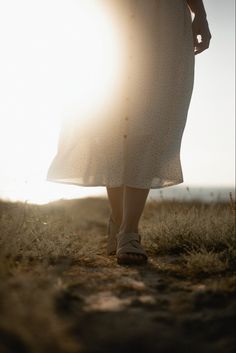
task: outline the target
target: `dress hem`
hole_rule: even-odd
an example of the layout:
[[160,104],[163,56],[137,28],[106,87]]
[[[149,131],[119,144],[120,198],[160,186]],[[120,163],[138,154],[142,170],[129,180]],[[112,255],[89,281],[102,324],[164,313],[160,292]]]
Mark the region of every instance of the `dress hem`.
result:
[[99,184],[94,184],[88,183],[90,184],[83,183],[79,183],[68,181],[63,181],[59,179],[53,179],[47,178],[46,181],[56,183],[72,185],[86,187],[109,187],[109,188],[125,186],[142,189],[158,189],[173,186],[181,184],[185,181],[182,179],[170,181],[169,180],[168,184],[152,185],[148,186],[150,187],[145,186],[141,186],[132,184],[108,184],[103,183]]

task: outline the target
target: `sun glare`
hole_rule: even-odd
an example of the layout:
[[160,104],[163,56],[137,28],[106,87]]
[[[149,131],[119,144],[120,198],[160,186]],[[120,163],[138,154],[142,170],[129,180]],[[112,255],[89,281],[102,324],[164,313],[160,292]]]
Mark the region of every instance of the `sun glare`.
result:
[[116,30],[108,13],[108,9],[100,2],[95,0],[91,1],[80,1],[76,13],[70,15],[70,22],[66,23],[65,30],[65,36],[63,44],[64,59],[66,63],[63,74],[70,84],[66,86],[63,92],[63,99],[70,108],[78,107],[82,120],[86,113],[97,109],[107,98],[109,93],[114,89],[113,85],[119,74],[119,55],[120,51],[119,42],[119,35]]
[[[1,77],[0,92],[3,103],[0,108],[1,124],[5,128],[0,130],[0,148],[8,153],[0,155],[0,164],[7,167],[1,170],[0,190],[2,198],[6,195],[12,199],[28,200],[34,202],[46,202],[65,194],[65,189],[70,197],[73,189],[69,186],[57,185],[45,181],[47,169],[56,151],[60,127],[68,112],[73,112],[77,120],[85,118],[88,113],[94,113],[109,97],[115,90],[114,84],[119,76],[120,60],[119,34],[107,7],[104,2],[93,0],[62,1],[48,0],[43,0],[39,2],[10,0],[3,3],[0,16],[0,31],[5,34],[1,39],[1,50],[5,53],[1,60],[0,71]],[[80,189],[80,195],[90,194],[88,188]]]

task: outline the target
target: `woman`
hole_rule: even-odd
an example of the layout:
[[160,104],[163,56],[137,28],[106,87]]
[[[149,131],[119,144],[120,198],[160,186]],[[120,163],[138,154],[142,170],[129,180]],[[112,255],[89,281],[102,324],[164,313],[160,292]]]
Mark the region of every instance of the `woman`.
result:
[[[147,253],[142,246],[138,226],[150,188],[161,188],[182,183],[183,179],[180,158],[181,142],[193,89],[195,56],[208,48],[211,37],[202,0],[104,0],[119,30],[119,41],[122,49],[120,58],[121,68],[117,77],[116,90],[110,94],[109,103],[94,115],[78,121],[77,128],[75,121],[62,127],[57,154],[49,169],[47,179],[51,181],[87,186],[106,186],[111,212],[108,224],[107,255],[117,255],[117,264],[145,264],[148,259]],[[193,22],[191,13],[195,14]]]

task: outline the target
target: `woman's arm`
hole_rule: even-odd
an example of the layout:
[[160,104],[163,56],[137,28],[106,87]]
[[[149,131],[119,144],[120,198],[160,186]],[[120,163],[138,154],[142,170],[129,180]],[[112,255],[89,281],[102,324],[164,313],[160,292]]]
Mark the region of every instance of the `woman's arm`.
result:
[[201,17],[206,17],[207,15],[202,0],[186,0],[188,4],[188,5],[193,13],[195,14],[193,15],[201,15]]
[[[196,55],[202,52],[208,48],[209,48],[210,41],[212,37],[209,28],[207,20],[207,15],[205,10],[204,5],[202,0],[186,0],[188,5],[190,9],[194,14],[194,19],[192,23],[193,37],[193,42],[195,55]],[[198,36],[202,37],[200,42]]]

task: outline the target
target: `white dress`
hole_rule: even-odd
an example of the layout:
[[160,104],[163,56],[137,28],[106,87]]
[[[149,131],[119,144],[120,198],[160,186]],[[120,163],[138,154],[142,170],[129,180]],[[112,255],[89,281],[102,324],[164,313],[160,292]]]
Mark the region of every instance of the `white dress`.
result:
[[117,83],[116,95],[110,95],[108,104],[96,112],[96,117],[91,116],[84,119],[79,119],[73,126],[68,123],[62,126],[58,144],[58,150],[48,170],[47,180],[55,182],[74,184],[84,186],[98,186],[117,187],[123,185],[139,188],[161,188],[182,183],[183,179],[180,156],[181,140],[185,126],[194,83],[194,71],[195,59],[192,36],[192,20],[191,13],[186,0],[100,0],[107,3],[110,12],[120,29],[120,37],[125,49],[123,57],[122,70]]

